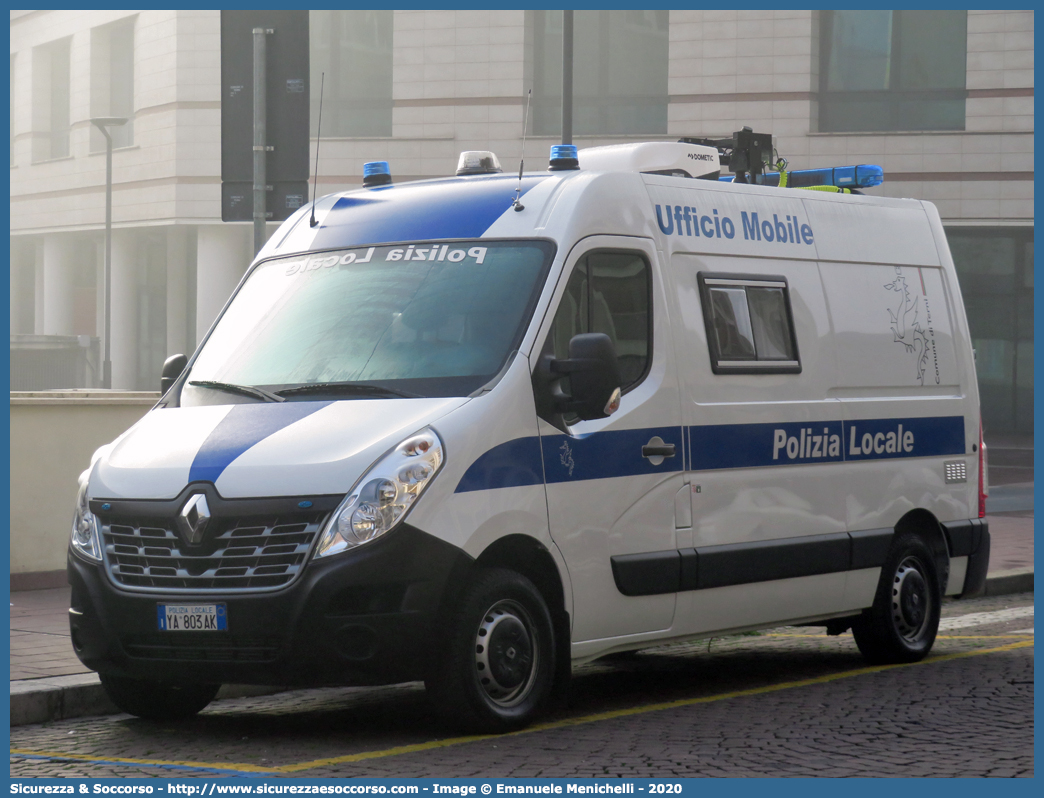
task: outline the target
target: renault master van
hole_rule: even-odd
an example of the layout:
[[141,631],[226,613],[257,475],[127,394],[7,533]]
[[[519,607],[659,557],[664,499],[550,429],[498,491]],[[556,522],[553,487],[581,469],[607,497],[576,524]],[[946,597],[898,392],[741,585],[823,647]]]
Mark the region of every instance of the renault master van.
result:
[[870,663],[909,662],[923,658],[934,644],[943,597],[975,594],[984,585],[990,539],[983,512],[987,486],[974,359],[961,294],[939,215],[931,203],[717,180],[720,151],[697,144],[660,142],[556,153],[549,171],[509,177],[487,156],[460,176],[402,184],[388,182],[323,198],[286,221],[262,249],[194,355],[167,361],[162,401],[118,439],[98,450],[80,480],[68,559],[72,645],[121,709],[149,719],[187,717],[205,708],[223,682],[269,685],[374,685],[422,679],[436,706],[462,728],[501,731],[527,725],[568,681],[571,666],[615,652],[786,624],[818,624],[837,634],[849,629]]

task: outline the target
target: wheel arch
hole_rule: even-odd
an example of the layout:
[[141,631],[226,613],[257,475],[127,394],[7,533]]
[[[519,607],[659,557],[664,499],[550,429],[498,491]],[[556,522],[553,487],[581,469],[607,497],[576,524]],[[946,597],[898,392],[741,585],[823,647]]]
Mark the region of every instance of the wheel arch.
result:
[[480,568],[500,567],[515,571],[531,581],[542,595],[550,613],[554,626],[555,646],[558,653],[555,672],[555,685],[553,689],[553,702],[563,706],[568,702],[568,689],[571,673],[571,621],[568,610],[566,586],[552,553],[537,539],[521,534],[512,534],[494,541],[477,558],[475,565]]
[[512,534],[499,539],[490,544],[479,556],[474,563],[479,567],[484,568],[500,567],[515,571],[529,579],[539,590],[553,616],[566,613],[566,602],[565,589],[555,560],[546,547],[538,539],[520,534]]
[[[567,705],[572,666],[571,647],[571,624],[567,601],[567,585],[552,554],[540,540],[525,534],[514,533],[495,540],[473,560],[458,562],[450,576],[436,620],[436,629],[443,629],[468,586],[476,576],[485,570],[501,568],[515,572],[532,582],[543,599],[551,616],[556,653],[556,662],[550,703],[563,707]],[[435,642],[436,656],[431,659],[433,667],[440,658],[442,642],[437,638]]]
[[554,556],[540,540],[525,534],[513,533],[493,541],[473,560],[458,563],[451,574],[443,597],[440,615],[444,617],[478,569],[503,568],[517,572],[531,581],[543,597],[555,624],[556,639],[565,644],[566,662],[569,658],[570,627],[568,589]]
[[946,595],[950,566],[950,555],[948,542],[941,524],[934,514],[923,508],[917,508],[906,513],[895,526],[894,531],[893,541],[905,533],[913,533],[922,537],[933,553],[939,581],[940,595]]

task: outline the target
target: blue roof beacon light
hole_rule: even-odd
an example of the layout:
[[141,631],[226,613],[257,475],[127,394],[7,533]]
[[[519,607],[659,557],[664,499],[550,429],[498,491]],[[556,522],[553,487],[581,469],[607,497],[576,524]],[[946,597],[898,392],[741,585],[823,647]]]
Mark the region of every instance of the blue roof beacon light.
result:
[[363,186],[368,188],[373,187],[390,184],[392,180],[389,165],[387,161],[366,162],[363,167]]
[[560,144],[551,146],[549,169],[551,171],[578,170],[579,166],[577,146],[568,144]]

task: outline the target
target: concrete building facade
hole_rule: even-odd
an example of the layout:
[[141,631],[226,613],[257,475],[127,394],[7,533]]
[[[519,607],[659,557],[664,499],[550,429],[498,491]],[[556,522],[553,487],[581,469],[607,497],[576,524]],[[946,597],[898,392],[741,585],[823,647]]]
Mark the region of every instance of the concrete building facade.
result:
[[[745,125],[774,134],[778,153],[794,168],[867,163],[882,165],[887,181],[871,193],[927,199],[939,206],[958,265],[976,346],[986,428],[1000,433],[1032,430],[1033,186],[1033,11],[576,11],[574,140],[579,146],[689,136],[726,136]],[[155,389],[164,357],[195,348],[252,258],[250,224],[221,223],[220,12],[144,10],[108,11],[11,11],[11,350],[53,343],[92,350],[83,388],[94,385],[103,294],[105,146],[90,118],[123,115],[131,121],[116,133],[113,161],[112,322],[113,388]],[[453,174],[461,150],[493,149],[508,172],[519,162],[526,91],[533,88],[526,166],[545,169],[548,149],[560,137],[561,11],[311,11],[313,149],[319,72],[327,75],[318,193],[360,186],[363,162],[387,159],[397,181]]]

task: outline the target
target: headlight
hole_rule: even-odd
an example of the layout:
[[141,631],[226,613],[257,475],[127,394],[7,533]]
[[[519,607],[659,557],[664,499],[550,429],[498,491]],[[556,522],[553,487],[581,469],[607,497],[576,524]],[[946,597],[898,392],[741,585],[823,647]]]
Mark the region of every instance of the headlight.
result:
[[382,535],[394,527],[403,517],[438,471],[444,459],[442,442],[434,431],[427,428],[405,440],[367,472],[359,481],[328,521],[316,550],[316,557],[331,555],[359,546]]
[[71,545],[78,553],[87,558],[96,561],[101,561],[101,551],[98,538],[97,521],[90,511],[87,498],[87,493],[89,473],[89,469],[79,477],[79,485],[74,516],[71,533]]

